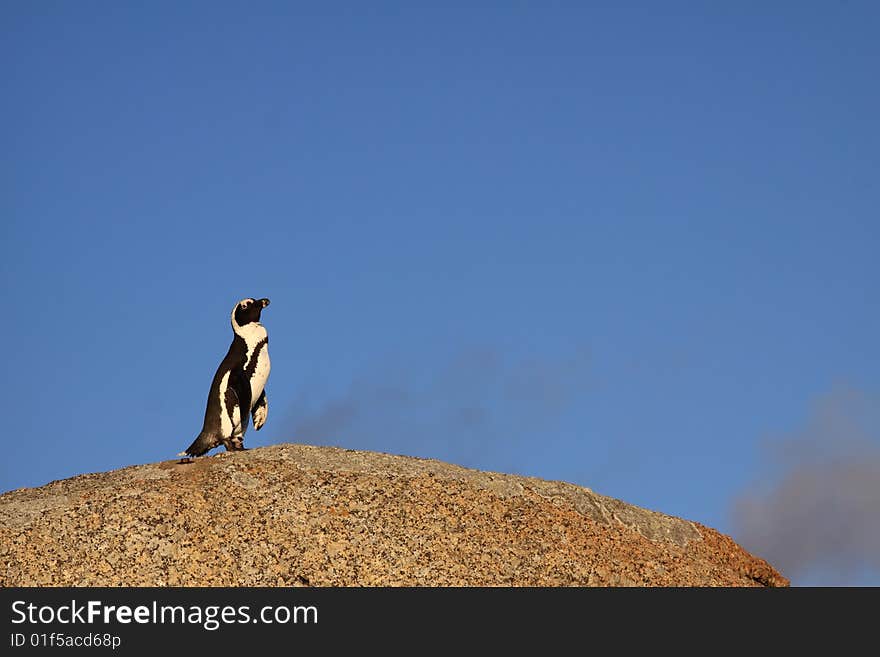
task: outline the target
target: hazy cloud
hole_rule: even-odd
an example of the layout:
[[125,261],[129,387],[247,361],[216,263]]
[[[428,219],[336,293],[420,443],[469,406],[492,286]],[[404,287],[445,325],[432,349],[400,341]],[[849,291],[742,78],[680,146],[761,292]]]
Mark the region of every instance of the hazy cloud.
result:
[[745,548],[769,560],[796,584],[800,582],[829,585],[851,585],[865,574],[880,575],[880,424],[878,420],[878,399],[852,389],[838,388],[817,400],[804,427],[790,434],[768,439],[763,457],[763,470],[769,474],[767,483],[745,493],[733,505],[733,520],[735,536]]
[[383,367],[354,379],[343,393],[319,398],[313,390],[295,400],[288,412],[289,435],[298,442],[335,445],[437,458],[475,467],[503,468],[526,436],[551,432],[562,415],[587,394],[589,369],[587,350],[580,350],[557,359],[533,357],[517,359],[503,355],[496,349],[484,347],[462,350],[447,358],[437,353],[432,361],[441,365],[425,368],[424,363]]

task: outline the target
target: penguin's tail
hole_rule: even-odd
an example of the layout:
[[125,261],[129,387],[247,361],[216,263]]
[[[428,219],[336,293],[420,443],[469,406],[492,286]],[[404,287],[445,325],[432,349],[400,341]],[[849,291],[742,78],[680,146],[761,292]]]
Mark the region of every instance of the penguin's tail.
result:
[[203,455],[215,446],[216,444],[212,434],[205,432],[201,432],[184,452],[179,453],[178,456],[189,457],[195,457]]

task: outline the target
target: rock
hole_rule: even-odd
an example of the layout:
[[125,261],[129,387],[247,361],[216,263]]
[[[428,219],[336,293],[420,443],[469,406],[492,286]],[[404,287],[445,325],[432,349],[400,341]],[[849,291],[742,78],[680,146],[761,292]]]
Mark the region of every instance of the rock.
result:
[[787,586],[789,581],[765,561],[746,552],[730,538],[700,524],[630,505],[568,483],[472,470],[432,460],[334,448],[285,444],[197,459],[192,465],[169,461],[74,477],[38,488],[13,490],[0,496],[0,586],[588,586]]

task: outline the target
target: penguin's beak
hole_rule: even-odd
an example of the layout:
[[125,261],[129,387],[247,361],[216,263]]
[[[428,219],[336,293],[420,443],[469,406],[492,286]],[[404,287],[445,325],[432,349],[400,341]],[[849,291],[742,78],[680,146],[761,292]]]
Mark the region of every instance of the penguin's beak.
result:
[[267,298],[263,298],[259,300],[262,305],[263,308],[267,307],[270,303],[270,300]]

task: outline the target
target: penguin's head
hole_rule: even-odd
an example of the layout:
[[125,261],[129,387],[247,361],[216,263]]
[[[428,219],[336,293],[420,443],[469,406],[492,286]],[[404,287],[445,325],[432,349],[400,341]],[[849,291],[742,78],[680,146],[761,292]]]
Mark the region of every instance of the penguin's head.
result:
[[252,298],[245,298],[237,303],[232,312],[232,316],[234,321],[238,326],[242,327],[250,323],[256,323],[260,321],[261,311],[270,304],[270,300],[267,298],[256,299]]

